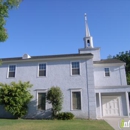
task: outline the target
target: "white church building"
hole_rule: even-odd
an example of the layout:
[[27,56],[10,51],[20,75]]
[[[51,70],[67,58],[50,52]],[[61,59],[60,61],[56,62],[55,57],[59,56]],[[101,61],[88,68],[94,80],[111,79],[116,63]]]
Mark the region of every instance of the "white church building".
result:
[[[91,37],[88,26],[87,18],[85,14],[85,27],[86,33],[84,39],[84,48],[78,49],[78,54],[71,54],[34,56],[29,56],[28,54],[24,54],[22,57],[8,58],[2,58],[2,64],[0,67],[0,82],[5,83],[9,83],[13,81],[17,82],[20,80],[24,82],[29,81],[33,86],[30,91],[33,96],[33,98],[28,105],[29,107],[27,115],[24,117],[29,118],[49,118],[51,114],[51,105],[46,100],[46,94],[49,89],[53,86],[59,86],[62,91],[64,96],[62,110],[64,112],[72,112],[77,118],[94,119],[100,119],[106,117],[122,117],[130,115],[130,106],[129,108],[130,102],[129,96],[130,90],[130,86],[127,85],[125,69],[125,63],[119,60],[115,59],[109,59],[101,60],[100,53],[100,47],[94,47],[92,35]],[[0,118],[7,118],[13,116],[5,111],[3,106],[0,106]]]

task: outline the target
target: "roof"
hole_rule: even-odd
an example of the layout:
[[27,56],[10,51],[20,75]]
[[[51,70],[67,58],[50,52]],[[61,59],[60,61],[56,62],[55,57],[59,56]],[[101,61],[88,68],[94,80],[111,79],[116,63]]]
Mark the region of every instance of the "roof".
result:
[[92,59],[93,55],[94,54],[89,53],[85,54],[66,54],[54,55],[50,55],[36,56],[31,56],[31,58],[25,59],[24,59],[21,57],[6,58],[4,58],[0,59],[2,60],[2,62],[17,61],[24,61],[27,60],[25,61],[40,59],[46,59],[44,60],[55,58],[55,59],[60,58],[60,59],[64,58],[62,59],[67,58],[80,57],[84,57],[82,58],[87,57],[91,57]]
[[126,63],[122,61],[117,59],[103,59],[99,61],[94,61],[94,64],[102,64],[115,63]]
[[122,86],[119,85],[117,86],[95,86],[95,89],[117,89],[124,88],[122,89],[129,88],[130,90],[130,85],[120,85]]

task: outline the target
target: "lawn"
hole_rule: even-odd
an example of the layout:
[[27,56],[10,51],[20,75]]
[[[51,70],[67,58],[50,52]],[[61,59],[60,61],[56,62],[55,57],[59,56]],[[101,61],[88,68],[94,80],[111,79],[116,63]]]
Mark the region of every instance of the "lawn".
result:
[[0,119],[0,130],[114,130],[113,128],[104,121],[102,120],[86,120],[78,119],[62,121],[63,120],[26,120],[20,119],[16,120],[10,119]]

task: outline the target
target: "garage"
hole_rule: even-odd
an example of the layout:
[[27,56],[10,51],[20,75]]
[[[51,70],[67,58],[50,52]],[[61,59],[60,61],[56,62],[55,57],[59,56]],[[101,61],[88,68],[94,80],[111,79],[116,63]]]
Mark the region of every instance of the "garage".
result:
[[117,96],[102,96],[102,106],[103,116],[120,116],[120,110],[119,97]]

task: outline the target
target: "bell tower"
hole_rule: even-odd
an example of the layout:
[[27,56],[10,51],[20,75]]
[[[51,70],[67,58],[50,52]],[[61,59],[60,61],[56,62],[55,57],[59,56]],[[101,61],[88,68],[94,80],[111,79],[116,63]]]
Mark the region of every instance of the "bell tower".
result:
[[85,37],[83,38],[84,42],[84,48],[79,49],[79,53],[81,54],[86,53],[92,53],[93,55],[93,61],[99,61],[100,59],[100,48],[98,47],[94,47],[93,44],[93,38],[90,34],[89,28],[88,25],[86,12],[84,16],[85,18]]

